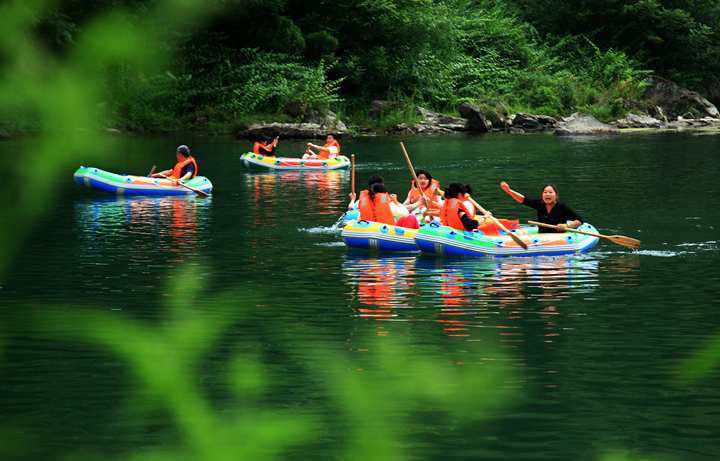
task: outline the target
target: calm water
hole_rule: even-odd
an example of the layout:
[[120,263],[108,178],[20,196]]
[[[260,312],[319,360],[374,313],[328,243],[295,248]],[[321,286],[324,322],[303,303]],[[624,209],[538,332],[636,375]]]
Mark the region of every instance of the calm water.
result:
[[[133,409],[132,381],[122,361],[100,347],[48,338],[34,316],[48,308],[59,313],[115,312],[151,325],[163,325],[167,301],[182,292],[168,282],[168,274],[187,265],[197,267],[207,297],[233,290],[226,312],[243,314],[218,342],[195,376],[221,413],[230,399],[222,390],[224,359],[239,346],[251,350],[276,370],[277,387],[262,400],[266,408],[310,408],[335,429],[285,454],[295,459],[334,459],[350,428],[318,394],[306,370],[294,363],[286,349],[300,356],[318,344],[346,357],[348,369],[378,342],[402,339],[410,348],[432,346],[429,358],[442,362],[483,362],[485,344],[501,351],[514,376],[500,385],[514,392],[512,399],[482,422],[459,423],[430,402],[421,411],[392,407],[403,425],[402,448],[411,459],[595,459],[612,448],[661,459],[717,459],[720,455],[720,390],[717,371],[689,385],[674,385],[673,374],[679,363],[720,332],[720,179],[720,136],[675,135],[562,139],[552,136],[487,136],[405,139],[416,167],[429,169],[443,184],[460,181],[472,183],[476,199],[497,215],[532,219],[534,214],[502,193],[497,185],[502,179],[524,194],[537,197],[544,182],[556,183],[563,200],[604,233],[637,237],[644,243],[638,252],[603,241],[587,256],[445,260],[405,254],[393,256],[348,252],[332,227],[346,206],[350,172],[308,173],[248,172],[238,159],[247,146],[229,139],[122,139],[124,154],[93,162],[95,166],[118,172],[145,174],[152,165],[171,167],[174,146],[187,142],[197,153],[201,170],[216,186],[212,197],[117,199],[75,187],[69,170],[66,183],[22,247],[7,279],[0,284],[0,381],[0,439],[9,459],[58,459],[72,453],[101,453],[111,457],[181,441],[165,413],[139,414]],[[357,182],[362,186],[371,174],[381,173],[392,192],[407,193],[408,177],[396,138],[347,139],[344,150],[357,153]],[[199,318],[213,318],[219,312],[200,298],[195,305]],[[301,150],[301,142],[280,142],[281,154]],[[5,143],[0,148],[7,155],[14,145]]]

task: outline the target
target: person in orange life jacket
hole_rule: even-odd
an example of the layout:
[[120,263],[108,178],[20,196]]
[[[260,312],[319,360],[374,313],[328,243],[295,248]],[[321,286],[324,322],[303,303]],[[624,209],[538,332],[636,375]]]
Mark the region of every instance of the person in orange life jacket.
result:
[[[340,155],[340,145],[339,143],[332,134],[327,134],[326,141],[323,146],[316,145],[311,143],[307,143],[307,147],[302,159],[326,159],[333,158]],[[311,149],[316,149],[317,153],[314,151]]]
[[274,150],[277,146],[279,142],[279,136],[274,137],[271,142],[270,138],[262,135],[254,142],[253,148],[253,152],[257,155],[271,156],[275,156]]
[[451,183],[445,191],[445,200],[441,209],[440,214],[441,223],[446,226],[459,230],[466,230],[470,231],[479,227],[479,222],[470,218],[471,213],[463,203],[466,197],[465,189],[463,185],[458,183]]
[[474,219],[476,214],[476,210],[474,205],[469,199],[473,194],[472,188],[469,184],[465,184],[463,187],[464,192],[463,197],[463,204],[468,212],[468,216],[470,219]]
[[411,182],[411,188],[408,193],[407,197],[403,203],[410,212],[422,206],[424,206],[429,209],[439,210],[442,205],[440,198],[444,193],[440,188],[439,182],[433,178],[427,170],[419,169],[416,173],[420,185],[420,189],[417,188],[414,178]]
[[562,232],[567,228],[575,228],[579,226],[583,223],[583,219],[569,207],[563,203],[558,201],[559,197],[556,185],[548,184],[543,187],[541,199],[531,199],[516,191],[512,190],[506,182],[502,181],[500,184],[501,189],[516,201],[537,211],[537,221],[558,226],[563,230],[557,230],[541,227],[537,230],[541,233],[547,233]]
[[383,182],[383,178],[379,176],[371,176],[368,181],[368,188],[361,191],[356,202],[356,197],[354,193],[349,193],[351,200],[348,209],[359,209],[361,220],[377,222],[394,225],[395,221],[390,204],[393,198],[388,192]]
[[[483,214],[476,219],[476,209],[474,205],[470,200],[472,193],[471,185],[467,184],[463,186],[464,194],[463,204],[468,212],[468,217],[471,219],[475,219],[479,224],[476,229],[487,235],[500,235],[501,228],[491,219],[483,215],[487,214],[490,215],[491,213],[481,207],[478,211]],[[509,231],[519,227],[519,221],[515,219],[509,219],[497,218]]]
[[177,182],[183,182],[196,176],[198,171],[198,166],[196,160],[191,156],[189,147],[185,145],[179,145],[176,150],[176,154],[177,164],[171,169],[165,170],[154,174],[150,177],[161,177],[165,176]]

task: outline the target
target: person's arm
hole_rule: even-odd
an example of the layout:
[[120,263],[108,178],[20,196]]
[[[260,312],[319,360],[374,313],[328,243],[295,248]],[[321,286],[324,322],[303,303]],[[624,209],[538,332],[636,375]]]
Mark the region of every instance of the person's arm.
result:
[[576,228],[583,224],[583,218],[575,212],[568,206],[563,204],[563,213],[567,223],[561,223],[557,226],[563,229],[568,228]]
[[187,166],[187,170],[186,173],[179,178],[178,178],[177,182],[180,183],[192,178],[195,171],[194,165],[190,164]]
[[470,196],[468,194],[467,199],[470,200],[472,204],[473,202],[473,206],[477,205],[476,207],[479,212],[483,215],[488,216],[488,215],[492,215],[492,213],[485,209],[477,202]]
[[479,226],[479,222],[468,217],[466,213],[462,211],[460,211],[460,218],[466,230],[471,231],[475,229]]
[[348,210],[356,209],[357,208],[356,195],[354,192],[351,192],[350,194],[349,192],[350,202],[348,205]]
[[517,202],[519,203],[523,203],[524,199],[524,195],[518,192],[511,189],[507,182],[503,181],[500,184],[500,188],[507,194]]
[[172,170],[170,169],[153,174],[151,177],[157,178],[158,177],[168,176],[172,174]]

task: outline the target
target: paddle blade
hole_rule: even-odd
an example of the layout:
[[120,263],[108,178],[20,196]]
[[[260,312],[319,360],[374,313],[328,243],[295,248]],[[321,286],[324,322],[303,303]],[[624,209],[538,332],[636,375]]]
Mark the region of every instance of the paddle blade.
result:
[[617,244],[623,246],[634,249],[640,248],[641,242],[640,240],[625,236],[619,235],[612,235],[607,237],[608,239]]

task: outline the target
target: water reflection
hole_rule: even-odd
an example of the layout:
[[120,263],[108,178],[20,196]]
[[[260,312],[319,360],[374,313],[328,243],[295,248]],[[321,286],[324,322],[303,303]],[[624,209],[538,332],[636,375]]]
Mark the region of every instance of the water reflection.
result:
[[368,257],[366,254],[347,254],[342,267],[358,305],[356,309],[359,317],[381,320],[388,320],[398,316],[396,309],[407,304],[409,299],[414,296],[415,276],[415,256],[388,256],[380,258]]
[[136,262],[147,261],[150,256],[156,257],[160,254],[171,255],[174,261],[184,260],[187,256],[196,255],[208,224],[208,216],[213,197],[197,198],[193,196],[181,197],[109,197],[89,199],[75,204],[76,217],[82,251],[89,256],[108,256],[119,258],[121,253]]
[[570,297],[586,295],[597,289],[600,260],[591,257],[573,256],[522,258],[485,258],[452,260],[419,256],[399,256],[375,258],[349,253],[343,265],[343,271],[356,296],[357,303],[356,310],[359,317],[383,320],[422,321],[424,312],[432,311],[432,321],[436,322],[449,337],[470,337],[473,328],[497,328],[500,335],[513,335],[520,319],[539,316],[550,330],[549,335],[558,334],[554,318],[559,312],[559,304]]
[[[347,203],[347,191],[343,189],[348,172],[335,170],[329,171],[291,171],[249,174],[245,176],[246,182],[250,188],[253,199],[254,205],[265,208],[268,201],[275,201],[277,195],[289,194],[295,197],[305,197],[308,203],[312,203],[312,209],[322,215],[336,215],[340,207]],[[278,190],[282,186],[282,193]]]

